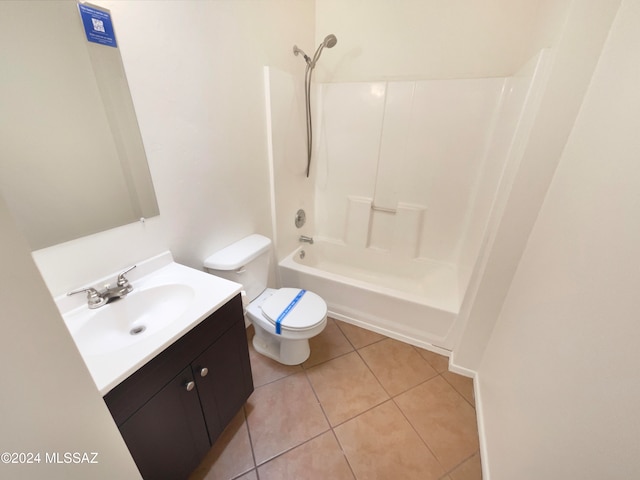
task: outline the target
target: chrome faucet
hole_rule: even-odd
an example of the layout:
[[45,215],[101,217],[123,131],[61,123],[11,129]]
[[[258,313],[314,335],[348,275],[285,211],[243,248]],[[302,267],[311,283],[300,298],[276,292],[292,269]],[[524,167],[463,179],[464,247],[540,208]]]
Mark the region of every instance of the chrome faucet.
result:
[[302,235],[299,237],[299,241],[305,243],[313,244],[314,242],[313,238],[308,236]]
[[112,300],[122,298],[132,291],[133,287],[124,275],[133,269],[137,266],[133,264],[133,266],[122,272],[117,276],[116,285],[112,287],[107,283],[102,291],[92,287],[85,288],[70,292],[66,295],[69,296],[80,293],[87,292],[87,300],[88,308],[93,309],[98,308],[106,304]]

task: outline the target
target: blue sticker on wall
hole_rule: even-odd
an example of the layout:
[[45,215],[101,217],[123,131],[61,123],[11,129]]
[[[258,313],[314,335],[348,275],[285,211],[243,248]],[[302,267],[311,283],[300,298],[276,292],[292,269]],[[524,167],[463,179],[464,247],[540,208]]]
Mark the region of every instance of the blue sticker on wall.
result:
[[110,13],[85,5],[80,4],[78,5],[86,36],[88,41],[112,47],[117,47],[113,26]]

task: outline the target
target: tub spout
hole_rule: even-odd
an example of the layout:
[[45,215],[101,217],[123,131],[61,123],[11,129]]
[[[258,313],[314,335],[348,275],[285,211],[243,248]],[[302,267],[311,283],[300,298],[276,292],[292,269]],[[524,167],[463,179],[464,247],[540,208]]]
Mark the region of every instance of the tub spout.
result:
[[308,236],[301,235],[299,238],[299,241],[305,243],[313,244],[314,242],[313,238]]

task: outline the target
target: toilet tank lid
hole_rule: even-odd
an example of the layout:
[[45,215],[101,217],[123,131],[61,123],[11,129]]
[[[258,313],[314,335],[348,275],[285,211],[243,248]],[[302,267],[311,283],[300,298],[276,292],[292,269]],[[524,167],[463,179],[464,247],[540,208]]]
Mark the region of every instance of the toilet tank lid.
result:
[[206,268],[217,270],[234,270],[246,265],[263,253],[269,250],[271,244],[271,240],[264,236],[257,234],[252,234],[216,252],[207,258],[203,263]]

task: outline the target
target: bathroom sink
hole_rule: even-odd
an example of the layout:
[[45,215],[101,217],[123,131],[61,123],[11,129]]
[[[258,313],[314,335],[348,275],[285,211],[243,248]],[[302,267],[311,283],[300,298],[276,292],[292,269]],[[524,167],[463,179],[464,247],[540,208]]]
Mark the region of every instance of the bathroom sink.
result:
[[194,289],[186,285],[168,284],[132,292],[127,296],[94,310],[85,310],[86,321],[73,335],[81,349],[92,355],[99,355],[128,347],[157,333],[169,325],[183,314],[189,307],[194,297]]
[[[126,296],[94,309],[88,308],[87,298],[83,295],[61,295],[56,298],[56,304],[71,335],[101,394],[104,395],[134,372],[144,365],[241,292],[241,285],[174,262],[170,252],[164,252],[158,255],[136,263],[137,267],[127,277],[133,287],[132,291]],[[111,283],[118,276],[118,272],[94,280],[87,286],[96,286]]]

